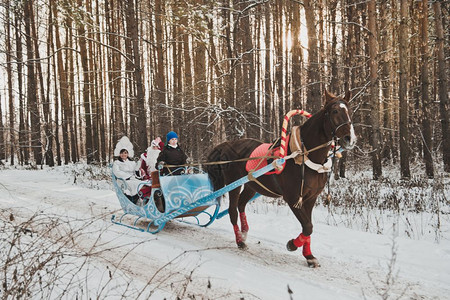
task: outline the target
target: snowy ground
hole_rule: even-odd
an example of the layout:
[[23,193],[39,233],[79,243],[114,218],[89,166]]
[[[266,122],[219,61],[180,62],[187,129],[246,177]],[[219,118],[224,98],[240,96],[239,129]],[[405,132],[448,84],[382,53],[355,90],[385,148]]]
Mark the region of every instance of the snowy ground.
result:
[[[314,209],[314,232],[312,236],[312,251],[321,264],[321,268],[309,269],[300,251],[291,253],[285,249],[286,242],[300,233],[300,225],[286,207],[259,200],[250,206],[247,213],[250,229],[247,241],[249,248],[246,252],[236,248],[232,228],[227,218],[218,220],[206,229],[174,221],[169,222],[161,233],[154,235],[140,232],[110,223],[111,215],[121,211],[116,195],[107,181],[78,182],[83,176],[79,174],[75,183],[74,170],[68,166],[51,169],[37,170],[0,169],[0,225],[18,231],[15,226],[27,224],[32,233],[22,233],[22,248],[27,250],[27,263],[40,260],[49,253],[65,253],[57,258],[58,264],[50,264],[34,277],[34,281],[28,284],[31,298],[104,299],[136,298],[169,299],[310,299],[450,299],[450,233],[447,229],[449,224],[441,224],[443,229],[437,243],[430,229],[430,238],[409,238],[398,232],[397,225],[385,223],[387,235],[329,225],[330,214],[321,206]],[[20,267],[9,264],[11,240],[6,229],[0,232],[0,282],[5,282],[5,269],[9,284],[14,268],[31,272],[26,264]],[[38,252],[48,246],[51,251]]]

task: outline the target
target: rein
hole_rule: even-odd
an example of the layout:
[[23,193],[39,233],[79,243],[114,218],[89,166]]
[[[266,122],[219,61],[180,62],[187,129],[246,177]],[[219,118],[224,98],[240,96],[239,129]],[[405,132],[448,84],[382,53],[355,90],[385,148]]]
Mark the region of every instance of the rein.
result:
[[[329,205],[331,201],[330,183],[331,173],[332,173],[331,171],[327,178],[327,185],[328,193],[326,199],[326,205]],[[332,160],[331,170],[335,169],[334,168],[337,151],[337,147],[335,142],[335,145],[333,149],[333,153]]]
[[267,156],[263,156],[244,158],[233,160],[222,161],[208,162],[203,162],[187,164],[177,165],[170,165],[164,164],[164,167],[189,167],[194,166],[213,165],[219,165],[232,163],[249,161],[250,160],[262,159],[266,158],[270,158],[277,159],[281,157],[277,156],[271,156],[265,155]]
[[202,162],[187,164],[176,165],[172,165],[164,164],[164,167],[189,167],[193,166],[212,165],[219,165],[239,162],[243,162],[251,160],[264,159],[274,159],[283,158],[283,157],[287,160],[288,159],[294,158],[299,155],[306,155],[319,149],[330,145],[333,142],[329,141],[331,142],[324,143],[318,146],[306,151],[297,150],[291,153],[291,154],[287,156],[281,156],[268,155],[253,157],[244,158],[233,160],[222,161],[206,162]]
[[[299,155],[306,155],[317,150],[328,146],[331,145],[332,141],[330,141],[325,143],[324,143],[320,145],[309,150],[304,151],[300,150],[297,150],[293,152],[289,155],[284,157],[286,160],[292,158],[294,158]],[[303,143],[302,146],[303,148]]]

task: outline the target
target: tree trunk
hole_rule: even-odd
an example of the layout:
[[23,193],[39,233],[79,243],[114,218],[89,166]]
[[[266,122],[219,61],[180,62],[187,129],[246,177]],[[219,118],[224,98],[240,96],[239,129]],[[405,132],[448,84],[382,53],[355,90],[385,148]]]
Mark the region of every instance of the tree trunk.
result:
[[1,97],[0,95],[0,165],[2,164],[1,160],[4,160],[6,157],[6,149],[7,149],[5,141],[5,132],[7,131],[3,123],[3,119],[1,116],[3,116],[2,106],[1,104],[2,102]]
[[24,14],[26,38],[27,60],[26,67],[27,65],[27,105],[29,106],[31,131],[31,145],[34,158],[36,165],[42,164],[42,150],[40,122],[40,115],[38,105],[36,77],[35,72],[33,41],[31,35],[31,27],[34,26],[33,21],[33,4],[32,0],[27,0],[24,4]]
[[24,99],[23,86],[23,80],[24,76],[23,71],[23,63],[22,32],[21,25],[22,27],[22,16],[17,10],[15,13],[15,33],[16,49],[17,71],[17,80],[19,104],[19,139],[18,143],[19,151],[19,161],[21,165],[28,164],[29,162],[29,145],[26,133],[28,129],[26,123],[26,116]]
[[304,5],[306,20],[306,24],[308,36],[308,70],[307,105],[307,110],[312,113],[317,113],[320,109],[322,104],[322,100],[320,88],[319,60],[318,47],[318,42],[316,29],[315,16],[316,16],[315,11],[313,5],[314,2],[310,0],[304,0]]
[[[272,42],[271,35],[271,27],[273,23],[271,19],[271,3],[267,2],[264,7],[265,21],[264,41],[265,43],[265,58],[264,81],[264,117],[263,126],[269,126],[273,131],[275,128],[275,121],[272,116],[275,112],[273,111],[275,107],[274,102],[273,96],[272,73],[273,64],[271,64],[272,61],[271,56],[273,53],[270,46]],[[276,137],[272,135],[266,131],[266,135],[262,137],[267,141],[272,140]]]
[[302,108],[301,101],[302,77],[302,47],[300,39],[300,32],[301,28],[300,21],[301,23],[300,14],[300,5],[296,2],[291,2],[292,22],[291,27],[292,25],[292,75],[292,87],[293,109],[298,109]]
[[339,87],[338,68],[338,61],[337,44],[336,21],[336,14],[337,0],[331,0],[330,3],[331,28],[331,37],[332,41],[331,50],[331,69],[330,90],[334,93],[338,94],[344,91]]
[[[194,88],[195,84],[193,82],[195,74],[195,70],[192,69],[195,68],[195,53],[191,47],[191,43],[189,39],[189,28],[190,26],[188,22],[190,13],[189,4],[184,1],[180,1],[178,13],[180,14],[180,20],[181,28],[180,32],[182,49],[179,55],[182,56],[184,64],[183,72],[184,84],[181,88],[184,99],[178,100],[180,104],[183,102],[190,107],[194,105]],[[190,128],[181,128],[180,126],[179,130],[182,135],[185,142],[183,143],[185,148],[190,149],[198,145],[194,145],[197,134],[190,134]],[[179,117],[181,123],[194,119],[195,115],[194,111],[188,111],[186,112],[182,112]],[[167,126],[164,130],[168,130]]]
[[[211,70],[212,68],[211,77],[213,78],[214,86],[211,92],[211,103],[216,107],[222,103],[225,96],[224,85],[224,70],[221,66],[221,62],[219,61],[220,49],[220,42],[216,44],[214,41],[215,32],[214,34],[214,20],[210,18],[208,19],[209,39],[209,50],[211,58]],[[221,127],[221,120],[218,120],[213,123],[210,123],[215,120],[216,116],[211,113],[210,119],[207,123],[211,125],[207,130],[213,133],[211,138],[210,149],[223,141],[224,131]],[[210,2],[211,9],[214,9],[214,2]],[[206,155],[210,152],[208,151],[204,154]],[[220,130],[216,130],[216,128],[220,128]]]
[[138,23],[139,21],[137,13],[134,4],[134,0],[127,0],[127,27],[128,35],[131,39],[132,46],[133,76],[135,84],[136,94],[135,107],[137,115],[137,118],[131,118],[136,122],[129,124],[136,129],[136,139],[134,143],[137,147],[137,153],[144,151],[148,146],[148,141],[146,127],[147,129],[147,120],[145,106],[145,95],[142,77],[141,59],[139,43]]
[[136,133],[137,127],[134,125],[138,122],[136,108],[136,86],[133,78],[134,76],[134,72],[133,49],[131,35],[131,26],[135,26],[131,22],[129,15],[128,1],[122,1],[121,6],[122,12],[124,19],[121,25],[124,26],[124,36],[126,36],[120,44],[124,45],[126,55],[124,76],[125,80],[124,87],[124,102],[125,120],[125,130],[130,140],[134,146],[137,138]]
[[[87,32],[84,33],[87,38],[86,44],[87,48],[88,65],[89,73],[89,82],[91,83],[90,92],[91,113],[92,139],[93,162],[100,162],[100,153],[99,128],[101,117],[99,109],[100,104],[99,91],[103,87],[100,83],[98,74],[101,72],[97,71],[103,69],[99,67],[102,62],[102,57],[101,52],[96,53],[96,46],[99,43],[94,43],[94,41],[101,41],[97,36],[100,32],[95,33],[87,26]],[[90,0],[85,0],[85,8],[87,15],[84,16],[83,21],[87,24],[95,23],[93,17],[95,14],[93,7],[94,2]]]
[[[344,90],[350,90],[350,88],[355,88],[354,84],[355,82],[355,73],[353,68],[349,68],[355,63],[353,62],[355,55],[356,48],[355,37],[356,39],[354,26],[350,25],[346,27],[346,32],[343,32],[342,36],[346,36],[345,43],[344,54],[345,52],[345,64],[346,68],[344,68],[344,79],[345,85]],[[343,14],[347,18],[348,23],[353,24],[355,15],[354,11],[356,9],[351,5],[344,5]],[[347,156],[346,152],[343,152],[343,157],[339,159],[339,176],[345,179],[345,171]],[[345,28],[344,25],[342,31]]]
[[409,137],[408,118],[407,84],[408,80],[407,68],[408,52],[407,54],[408,44],[408,26],[407,22],[408,14],[408,0],[401,0],[400,13],[400,24],[398,40],[399,40],[399,114],[399,127],[400,133],[399,137],[400,141],[400,160],[401,176],[404,178],[410,178],[409,153],[409,145],[408,141]]
[[[49,105],[49,101],[45,94],[44,82],[39,49],[38,37],[36,28],[36,24],[33,11],[31,11],[31,23],[32,37],[34,49],[36,60],[36,69],[39,80],[39,93],[44,115],[43,114],[43,118],[44,136],[45,144],[43,144],[45,159],[46,164],[50,166],[54,166],[53,153],[52,144],[53,146],[53,135],[51,131],[51,118]],[[42,158],[42,164],[44,161]],[[48,50],[49,53],[49,47]]]
[[437,41],[437,56],[438,70],[437,74],[438,78],[440,113],[442,132],[443,145],[442,145],[444,169],[446,172],[450,172],[450,144],[449,111],[448,91],[447,82],[447,71],[446,60],[444,50],[444,46],[445,38],[443,26],[443,18],[441,10],[441,1],[434,1],[433,6],[435,17],[435,21]]
[[[58,79],[56,75],[57,74],[56,65],[56,60],[55,55],[52,55],[51,60],[51,66],[49,63],[49,68],[51,67],[52,71],[55,76],[53,76],[54,80],[54,99],[53,99],[55,107],[54,106],[55,114],[55,126],[53,135],[54,135],[56,147],[56,155],[57,165],[61,166],[62,162],[61,155],[61,147],[59,129],[60,128],[59,123],[59,117],[62,113],[60,111],[60,102],[58,94]],[[51,53],[55,53],[54,45],[53,32],[53,26],[50,25],[48,29],[49,34],[48,41]],[[53,10],[52,6],[54,1],[50,0],[49,3],[49,9],[48,24],[53,24]],[[47,89],[50,90],[50,82]],[[49,79],[50,77],[50,70],[49,72]]]
[[[97,117],[98,127],[99,131],[94,132],[94,137],[97,142],[96,144],[100,144],[100,147],[97,147],[99,154],[98,158],[100,159],[101,165],[105,166],[107,161],[106,156],[107,156],[106,139],[107,133],[105,124],[106,114],[105,116],[106,92],[106,86],[103,79],[103,72],[96,72],[96,76],[98,83],[98,88],[99,94],[96,95],[97,103]],[[107,70],[104,61],[104,53],[102,45],[97,44],[97,52],[100,59],[98,63],[97,70]],[[100,4],[98,0],[94,3],[96,3],[96,23],[99,29],[102,25],[100,21]],[[95,37],[97,41],[101,41],[101,35],[99,30]]]
[[[172,99],[173,107],[182,107],[184,102],[185,98],[183,94],[183,50],[182,35],[183,37],[182,30],[177,24],[173,24],[171,28],[172,51],[173,75],[172,74],[173,81],[173,85],[172,89],[173,93]],[[189,130],[188,128],[180,128],[181,132],[177,132],[183,136],[183,145],[185,149],[192,149],[193,151],[194,147],[188,146],[188,139],[192,137],[192,135],[188,134]],[[176,13],[184,17],[187,13],[183,8],[181,4],[182,1],[178,0],[175,3],[178,9]],[[179,124],[183,124],[186,119],[184,111],[179,114],[177,114],[179,119]],[[195,133],[195,138],[197,135]]]
[[[57,63],[59,81],[60,93],[61,100],[63,112],[62,117],[62,131],[63,139],[64,159],[64,163],[68,164],[70,160],[70,154],[69,131],[69,124],[71,121],[71,116],[72,114],[68,95],[69,87],[68,81],[67,74],[64,68],[63,59],[63,55],[59,32],[59,27],[57,21],[57,13],[58,9],[54,3],[51,7],[53,11],[54,21],[53,25],[55,28],[55,36]],[[53,3],[53,0],[50,1]]]
[[285,99],[283,79],[284,75],[284,60],[282,34],[283,29],[284,25],[283,18],[283,6],[281,5],[281,1],[276,1],[274,5],[275,6],[274,13],[274,33],[275,63],[275,78],[276,84],[277,102],[273,105],[278,108],[277,116],[281,119],[277,121],[281,121],[284,115],[288,112],[286,106],[287,105]]
[[[231,70],[232,78],[229,79],[233,81],[234,89],[233,99],[230,98],[230,104],[233,103],[232,107],[238,111],[247,112],[245,96],[247,95],[245,88],[245,85],[243,73],[243,38],[241,30],[242,23],[241,19],[240,8],[241,0],[232,0],[232,10],[230,27],[232,29],[229,42],[232,50],[229,57],[234,61],[231,65]],[[246,134],[245,121],[241,119],[240,120],[236,119],[234,127],[236,130],[236,134],[233,138],[244,138]],[[239,110],[241,106],[243,110]]]
[[[126,135],[125,123],[122,106],[122,68],[122,62],[118,37],[116,34],[108,34],[108,41],[110,46],[108,54],[108,64],[110,85],[111,103],[111,113],[112,141],[115,144],[122,136]],[[119,6],[121,2],[109,1],[105,1],[106,25],[108,32],[112,32],[120,34],[119,24],[121,19],[120,7]],[[116,14],[114,15],[110,15],[111,12]],[[116,145],[111,145],[112,149]]]
[[[325,51],[326,49],[324,43],[324,5],[323,0],[316,0],[316,10],[318,13],[318,44],[319,42],[318,51],[318,72],[319,84],[317,88],[320,95],[324,90],[325,85],[323,83],[325,79],[325,74],[324,70],[325,62]],[[324,1],[328,3],[328,0]]]
[[224,105],[227,109],[231,109],[231,112],[225,116],[225,132],[227,140],[232,139],[236,139],[239,135],[239,130],[237,129],[238,123],[234,109],[236,108],[235,97],[235,77],[236,71],[235,64],[235,60],[231,59],[233,56],[233,49],[231,33],[231,9],[229,5],[229,1],[223,0],[223,7],[225,8],[223,11],[223,17],[225,29],[225,40],[223,48],[224,52],[224,57],[230,58],[226,65],[226,74],[224,81],[224,88],[225,92],[224,99],[225,102]]
[[408,28],[411,28],[411,33],[408,40],[409,44],[408,46],[409,50],[408,57],[409,70],[408,77],[408,91],[409,115],[408,119],[409,129],[409,140],[418,141],[409,144],[410,152],[413,156],[416,152],[419,158],[423,158],[423,134],[421,128],[421,122],[423,113],[420,92],[421,85],[419,75],[420,77],[420,44],[421,42],[418,30],[420,27],[420,11],[418,5],[418,1],[414,1],[409,3],[409,23]]
[[82,90],[83,100],[85,128],[85,139],[84,143],[86,156],[88,165],[94,161],[94,157],[92,125],[92,117],[90,91],[92,85],[90,71],[88,64],[88,59],[86,37],[86,32],[84,27],[84,23],[85,19],[84,12],[85,8],[82,0],[77,0],[79,19],[76,19],[76,24],[78,35],[78,42],[80,51],[80,55],[81,65],[83,73],[83,86]]
[[431,115],[431,106],[429,94],[429,82],[428,61],[429,57],[428,52],[428,5],[427,1],[418,2],[421,7],[420,33],[421,47],[421,85],[422,107],[423,110],[422,117],[423,146],[426,171],[426,175],[430,178],[434,178],[434,171],[432,154],[433,148],[432,140]]
[[[166,104],[166,89],[165,85],[166,79],[164,68],[164,59],[163,46],[164,42],[163,29],[163,23],[164,5],[164,1],[159,0],[155,0],[155,35],[156,39],[155,44],[156,59],[155,82],[156,87],[154,100],[157,105],[162,105]],[[170,131],[172,126],[170,121],[171,117],[167,110],[162,112],[157,120],[161,125],[161,130],[166,132]],[[185,55],[189,55],[188,49],[185,47],[188,47],[188,42],[184,44],[185,50]],[[190,78],[191,74],[191,69],[186,69],[187,74],[184,75]],[[187,34],[186,35],[185,39],[188,39]],[[187,86],[189,83],[187,80]]]
[[369,102],[370,111],[371,133],[372,158],[373,178],[376,180],[382,176],[381,155],[381,144],[380,121],[379,93],[378,94],[379,89],[378,84],[379,84],[378,75],[378,47],[376,23],[377,14],[376,13],[376,0],[370,0],[368,3],[368,28],[370,32],[369,35],[369,50],[370,58],[369,62],[370,72],[370,82],[369,91],[370,95]]
[[[207,89],[208,90],[206,72],[206,47],[204,41],[207,38],[200,35],[195,42],[194,55],[194,98],[193,103],[194,107],[202,106],[206,106],[208,94]],[[197,158],[201,152],[199,146],[203,145],[210,141],[211,137],[203,126],[207,122],[206,115],[203,113],[204,117],[199,120],[199,124],[193,124],[194,126],[195,138],[193,139],[194,145],[191,146],[192,156]],[[201,18],[195,23],[203,25],[205,21],[200,16],[196,16],[196,18]],[[202,6],[204,1],[199,0],[195,1],[198,6]],[[194,28],[200,32],[202,32],[202,28]]]
[[254,124],[259,124],[259,120],[255,116],[259,116],[259,114],[256,105],[255,93],[256,89],[255,84],[255,75],[256,71],[254,63],[254,48],[252,40],[252,33],[250,23],[250,14],[251,10],[246,7],[250,4],[247,2],[240,2],[239,6],[240,16],[239,34],[240,38],[239,38],[242,43],[242,75],[243,89],[242,93],[244,102],[242,102],[244,111],[248,113],[249,123],[246,127],[247,135],[249,137],[259,139],[259,128]]
[[14,107],[14,102],[12,78],[12,61],[13,57],[12,52],[10,15],[10,1],[6,1],[6,9],[5,7],[6,17],[5,21],[6,29],[6,57],[7,61],[6,65],[7,77],[8,97],[9,109],[10,142],[10,163],[12,167],[15,163],[15,155],[16,137],[14,127],[15,129],[15,121],[16,119]]
[[[77,83],[81,82],[78,63],[74,58],[74,51],[71,49],[75,48],[75,43],[72,39],[76,36],[73,33],[73,19],[67,14],[65,19],[66,35],[66,69],[68,76],[69,105],[70,115],[69,127],[70,147],[71,159],[72,163],[76,163],[78,160],[80,148],[78,146],[78,137],[79,135],[81,140],[82,123],[78,116],[81,116],[81,107],[77,105],[75,91],[75,73],[77,76]],[[77,72],[75,72],[74,63],[77,65]]]
[[391,88],[390,65],[390,54],[389,48],[391,37],[388,33],[388,26],[389,26],[387,6],[386,0],[380,3],[380,35],[381,47],[380,51],[381,55],[381,82],[382,94],[383,126],[385,129],[383,133],[383,141],[382,158],[389,159],[393,157],[392,148],[393,150],[392,127],[392,122],[393,108],[391,98],[392,89]]

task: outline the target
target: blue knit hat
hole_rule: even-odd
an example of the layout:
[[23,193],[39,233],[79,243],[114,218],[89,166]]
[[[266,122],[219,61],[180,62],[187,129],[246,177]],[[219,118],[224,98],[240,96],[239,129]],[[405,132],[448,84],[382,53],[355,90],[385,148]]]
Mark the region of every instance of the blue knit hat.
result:
[[170,131],[166,136],[166,141],[168,142],[173,138],[179,139],[178,138],[178,137],[177,133],[173,132],[175,131]]

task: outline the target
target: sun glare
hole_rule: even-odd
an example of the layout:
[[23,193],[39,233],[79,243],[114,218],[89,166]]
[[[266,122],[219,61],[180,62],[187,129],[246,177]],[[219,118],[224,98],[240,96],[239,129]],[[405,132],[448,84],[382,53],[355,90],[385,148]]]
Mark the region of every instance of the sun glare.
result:
[[[300,41],[303,57],[307,58],[308,54],[307,52],[308,44],[308,37],[305,17],[304,10],[300,10],[300,33],[298,39]],[[286,47],[288,51],[291,51],[293,46],[293,37],[292,32],[289,28],[285,33],[285,39]]]

